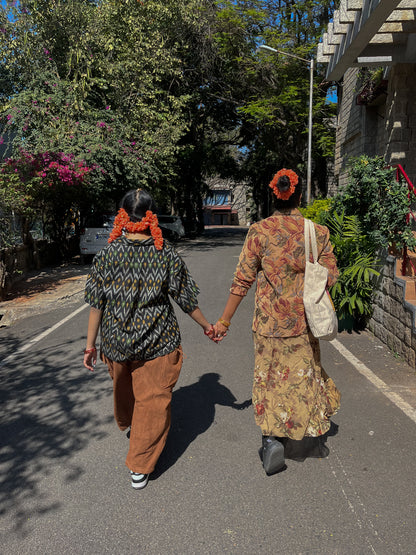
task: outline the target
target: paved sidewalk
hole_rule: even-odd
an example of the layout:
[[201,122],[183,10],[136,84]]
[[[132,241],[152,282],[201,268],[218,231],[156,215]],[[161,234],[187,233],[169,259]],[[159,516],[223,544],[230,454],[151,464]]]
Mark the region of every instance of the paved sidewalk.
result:
[[74,262],[69,262],[62,265],[29,272],[25,277],[16,282],[4,301],[0,301],[0,327],[8,327],[26,316],[39,314],[71,302],[77,302],[81,299],[90,266]]

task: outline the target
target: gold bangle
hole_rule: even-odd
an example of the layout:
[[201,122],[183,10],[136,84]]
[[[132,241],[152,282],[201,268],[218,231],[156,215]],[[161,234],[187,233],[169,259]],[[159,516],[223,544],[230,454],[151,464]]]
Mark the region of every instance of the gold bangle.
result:
[[227,328],[229,328],[231,324],[231,323],[224,320],[225,319],[220,318],[218,321],[224,326]]

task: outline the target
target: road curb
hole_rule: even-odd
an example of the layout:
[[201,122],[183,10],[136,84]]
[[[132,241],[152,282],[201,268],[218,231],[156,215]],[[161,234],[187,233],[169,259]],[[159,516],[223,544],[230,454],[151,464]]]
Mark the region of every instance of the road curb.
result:
[[55,286],[46,290],[26,297],[22,296],[9,301],[0,302],[0,328],[8,327],[25,318],[50,311],[63,305],[82,301],[85,286],[86,276],[82,276],[76,279],[71,278],[62,282]]

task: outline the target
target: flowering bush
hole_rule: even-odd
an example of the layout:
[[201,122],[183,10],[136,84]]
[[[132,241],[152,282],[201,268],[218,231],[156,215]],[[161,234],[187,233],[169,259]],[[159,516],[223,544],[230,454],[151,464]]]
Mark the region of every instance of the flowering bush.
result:
[[48,152],[49,151],[33,154],[21,149],[18,157],[9,157],[0,168],[0,203],[3,208],[13,212],[22,217],[24,223],[23,239],[25,243],[28,239],[26,235],[29,222],[39,218],[45,222],[53,239],[64,242],[66,233],[66,228],[70,223],[69,218],[73,211],[88,195],[86,178],[96,167],[86,165],[84,161],[78,160],[71,154]]
[[75,161],[73,155],[68,155],[61,152],[57,153],[45,152],[36,154],[32,154],[22,149],[20,152],[20,157],[12,157],[8,158],[0,169],[0,173],[7,175],[11,173],[17,174],[21,183],[23,188],[25,183],[29,180],[39,178],[39,184],[46,183],[50,188],[59,183],[65,183],[69,186],[79,185],[83,183],[85,176],[95,167],[89,167],[85,165],[84,161]]

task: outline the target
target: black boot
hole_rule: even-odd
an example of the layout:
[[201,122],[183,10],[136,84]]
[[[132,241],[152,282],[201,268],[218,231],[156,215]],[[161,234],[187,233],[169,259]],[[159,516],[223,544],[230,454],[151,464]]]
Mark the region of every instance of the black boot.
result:
[[284,446],[276,437],[272,436],[262,436],[262,455],[263,467],[266,473],[270,475],[275,473],[282,469],[285,464],[284,451]]

